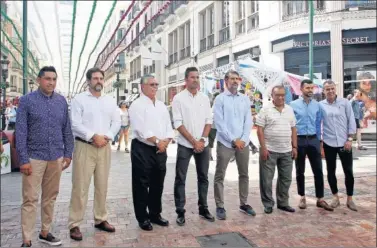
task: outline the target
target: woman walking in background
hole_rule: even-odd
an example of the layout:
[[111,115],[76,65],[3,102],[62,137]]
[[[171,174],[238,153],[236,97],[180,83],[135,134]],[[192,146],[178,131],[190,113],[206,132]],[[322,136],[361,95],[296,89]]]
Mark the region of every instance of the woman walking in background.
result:
[[125,147],[125,152],[128,153],[129,153],[128,146],[128,138],[129,124],[129,120],[128,107],[126,102],[125,101],[121,101],[119,105],[120,109],[121,123],[121,128],[118,135],[119,137],[119,141],[118,145],[117,150],[120,150],[120,146],[122,142],[122,141],[124,137]]

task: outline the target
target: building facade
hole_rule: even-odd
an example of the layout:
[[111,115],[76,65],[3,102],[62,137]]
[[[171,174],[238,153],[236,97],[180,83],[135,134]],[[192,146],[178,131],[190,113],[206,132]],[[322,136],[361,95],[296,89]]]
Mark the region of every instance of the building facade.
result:
[[[142,74],[154,74],[160,84],[159,96],[168,106],[176,93],[184,89],[184,70],[190,66],[197,66],[201,73],[235,61],[240,55],[249,54],[256,60],[270,67],[304,76],[309,73],[309,10],[308,1],[172,1],[166,9],[160,10],[165,2],[158,1],[152,3],[135,22],[125,40],[123,46],[128,47],[126,54],[126,65],[129,69],[126,88],[131,92],[135,92]],[[314,76],[324,79],[331,78],[338,84],[338,94],[344,96],[355,88],[357,74],[362,71],[376,71],[376,1],[328,1],[318,0],[313,2],[315,10],[314,21]],[[154,40],[161,45],[160,57],[150,65],[142,51],[144,47],[150,50]],[[139,1],[126,25],[147,5],[147,1]],[[151,22],[148,20],[157,13],[161,14]]]

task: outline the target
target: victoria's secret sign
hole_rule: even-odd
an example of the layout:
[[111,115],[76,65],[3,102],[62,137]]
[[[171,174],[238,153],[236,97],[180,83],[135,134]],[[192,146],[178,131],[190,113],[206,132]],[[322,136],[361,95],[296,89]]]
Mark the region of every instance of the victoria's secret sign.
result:
[[[342,44],[346,44],[344,45],[351,44],[358,44],[369,43],[370,41],[369,37],[367,36],[363,37],[358,37],[346,38],[342,38]],[[331,44],[331,40],[314,40],[313,43],[313,45],[318,47],[323,46],[330,46]],[[293,46],[294,48],[309,47],[309,41],[293,41]]]

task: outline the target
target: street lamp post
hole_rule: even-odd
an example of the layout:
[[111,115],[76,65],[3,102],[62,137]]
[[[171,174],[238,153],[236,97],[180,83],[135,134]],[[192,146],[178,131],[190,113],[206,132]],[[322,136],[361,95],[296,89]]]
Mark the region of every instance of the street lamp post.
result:
[[1,83],[1,88],[3,92],[3,98],[2,117],[2,129],[6,128],[5,127],[5,119],[6,99],[6,89],[8,86],[6,80],[8,76],[8,68],[10,61],[6,58],[8,57],[4,55],[2,60],[1,61],[1,70],[3,78],[2,79],[3,83]]
[[118,59],[116,63],[114,65],[116,75],[117,73],[116,81],[113,86],[113,87],[117,89],[117,93],[116,91],[117,97],[116,95],[117,105],[119,102],[119,89],[121,86],[120,78],[120,74],[122,69],[119,59]]
[[30,79],[29,82],[30,92],[32,92],[34,87],[34,83],[33,80]]

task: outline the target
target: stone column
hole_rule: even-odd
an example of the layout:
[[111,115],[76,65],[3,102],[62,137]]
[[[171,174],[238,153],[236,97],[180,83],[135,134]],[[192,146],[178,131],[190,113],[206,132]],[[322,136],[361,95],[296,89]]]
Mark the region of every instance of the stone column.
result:
[[[337,83],[337,95],[343,98],[343,88],[344,90],[343,81],[344,77],[343,76],[344,72],[343,67],[343,56],[342,33],[342,19],[340,13],[335,13],[331,17],[330,40],[331,38],[331,70],[332,80]],[[331,1],[332,7],[332,11],[341,10],[343,5],[342,1]]]

